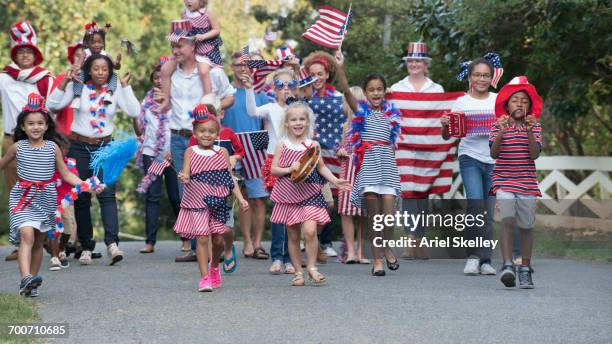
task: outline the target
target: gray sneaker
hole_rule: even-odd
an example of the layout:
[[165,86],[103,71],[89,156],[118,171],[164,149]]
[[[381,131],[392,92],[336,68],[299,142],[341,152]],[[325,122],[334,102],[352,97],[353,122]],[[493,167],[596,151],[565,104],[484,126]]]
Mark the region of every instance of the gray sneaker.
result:
[[518,270],[519,284],[519,288],[522,289],[533,289],[534,285],[532,280],[531,271],[530,267],[525,265],[521,265]]
[[500,280],[504,285],[504,286],[509,288],[511,287],[515,287],[516,285],[516,276],[512,265],[504,265],[500,271]]

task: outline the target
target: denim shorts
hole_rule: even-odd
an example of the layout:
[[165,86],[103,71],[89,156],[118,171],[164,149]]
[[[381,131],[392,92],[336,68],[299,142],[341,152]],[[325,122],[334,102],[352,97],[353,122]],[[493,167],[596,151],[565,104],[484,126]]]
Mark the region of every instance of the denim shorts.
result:
[[268,197],[268,193],[264,190],[264,183],[262,178],[255,178],[253,179],[245,179],[243,182],[244,187],[246,190],[246,198],[250,199],[263,198]]

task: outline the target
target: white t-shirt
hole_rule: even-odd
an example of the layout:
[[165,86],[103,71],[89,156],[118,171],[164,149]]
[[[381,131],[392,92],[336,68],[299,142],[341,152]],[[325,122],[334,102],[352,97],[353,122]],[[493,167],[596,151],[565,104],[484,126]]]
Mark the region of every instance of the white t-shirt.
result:
[[266,122],[269,135],[269,142],[267,150],[267,154],[272,155],[274,154],[275,147],[278,141],[280,134],[280,130],[282,123],[282,119],[285,112],[285,109],[275,102],[274,103],[270,103],[257,107],[255,101],[255,97],[253,89],[246,89],[246,103],[247,111],[250,116],[263,118]]
[[411,92],[434,93],[443,93],[444,91],[443,87],[439,84],[435,83],[430,79],[426,77],[426,81],[422,88],[418,91],[414,89],[413,85],[409,81],[409,76],[408,76],[391,86],[390,91],[393,92]]
[[[482,135],[484,136],[469,136],[461,138],[458,150],[458,156],[467,155],[481,162],[489,164],[494,164],[496,160],[491,157],[488,136]],[[478,112],[489,111],[494,114],[496,95],[496,93],[489,92],[488,98],[484,99],[476,99],[468,94],[457,99],[452,107],[451,111],[456,112]]]
[[0,73],[0,93],[2,104],[3,126],[4,132],[7,134],[12,135],[16,125],[17,118],[22,109],[27,103],[29,93],[39,93],[36,83],[29,83],[22,81],[18,81],[14,79],[6,73]]
[[[187,130],[192,130],[192,123],[193,119],[189,116],[189,112],[193,110],[200,102],[203,95],[203,89],[197,66],[188,75],[178,65],[171,77],[171,100],[172,108],[170,118],[170,128],[176,130],[186,129]],[[211,68],[209,75],[211,80],[212,91],[218,99],[222,99],[231,96],[236,92],[235,88],[231,85],[223,69],[219,68]]]

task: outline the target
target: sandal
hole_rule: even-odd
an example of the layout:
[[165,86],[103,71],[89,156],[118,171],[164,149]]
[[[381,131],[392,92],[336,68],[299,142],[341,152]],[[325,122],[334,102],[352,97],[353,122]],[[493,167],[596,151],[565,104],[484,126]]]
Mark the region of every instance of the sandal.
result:
[[[232,243],[232,253],[230,259],[227,259],[223,258],[223,271],[226,273],[232,273],[236,270],[237,266],[237,264],[235,247]],[[231,265],[231,269],[227,267]]]
[[256,247],[252,256],[253,258],[258,259],[264,260],[265,259],[269,259],[269,254],[261,247]]
[[282,262],[279,260],[274,260],[273,263],[269,269],[269,272],[274,275],[277,275],[282,273],[282,266],[281,268]]
[[357,258],[355,257],[350,257],[346,259],[345,264],[357,264],[358,262]]
[[312,268],[308,268],[308,276],[310,281],[315,285],[324,285],[326,281],[326,277],[318,271],[316,267]]
[[292,281],[291,285],[294,286],[304,286],[305,284],[305,282],[303,272],[296,272]]

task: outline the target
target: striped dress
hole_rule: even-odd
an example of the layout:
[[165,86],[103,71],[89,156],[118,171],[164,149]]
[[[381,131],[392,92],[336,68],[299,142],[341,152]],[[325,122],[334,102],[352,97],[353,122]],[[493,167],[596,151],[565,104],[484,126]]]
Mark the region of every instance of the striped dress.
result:
[[220,147],[214,146],[212,150],[203,150],[193,145],[190,160],[190,171],[191,179],[189,183],[184,186],[184,191],[180,206],[181,208],[173,230],[182,237],[192,239],[201,236],[208,236],[212,234],[223,234],[231,229],[225,225],[229,218],[230,208],[227,203],[227,199],[230,195],[234,185],[233,181],[228,169],[227,161]]
[[9,217],[10,227],[9,240],[14,244],[18,237],[20,228],[25,225],[34,227],[42,232],[53,229],[55,225],[56,196],[57,194],[53,177],[55,170],[55,142],[44,140],[44,145],[39,148],[32,148],[28,140],[19,140],[17,144],[17,151],[16,156],[18,181],[12,189],[9,196]]
[[[317,224],[325,224],[331,221],[327,209],[327,205],[321,191],[322,187],[327,181],[315,170],[305,180],[299,183],[295,183],[291,180],[289,175],[279,177],[272,190],[270,198],[275,203],[270,220],[271,223],[278,223],[291,226],[302,223],[308,220],[312,220],[317,222]],[[307,148],[315,143],[312,141],[297,145],[284,141],[278,162],[279,166],[284,168],[289,167],[303,156]]]
[[[223,64],[219,47],[224,43],[219,35],[217,37],[203,41],[196,42],[196,56],[208,58],[213,66],[223,67]],[[185,11],[182,18],[190,21],[192,25],[191,35],[204,34],[211,32],[212,28],[208,14],[205,8],[192,12]]]
[[[393,146],[390,144],[374,144],[366,149],[361,167],[358,172],[351,193],[351,203],[360,208],[365,210],[365,200],[363,194],[366,187],[373,187],[382,186],[390,188],[394,190],[396,197],[399,197],[401,189],[399,172],[395,157]],[[365,120],[365,127],[363,133],[361,133],[361,138],[364,143],[368,141],[376,141],[389,142],[391,134],[391,122],[389,117],[380,112],[371,112]]]
[[[502,133],[504,137],[501,143],[499,152],[499,156],[496,161],[492,174],[492,183],[491,194],[494,196],[499,189],[509,192],[526,195],[541,196],[536,175],[535,161],[530,157],[529,150],[529,142],[527,130],[515,128]],[[537,122],[532,130],[535,139],[541,150],[541,126]],[[491,146],[500,133],[500,129],[498,125],[494,124],[491,129],[489,140]]]

